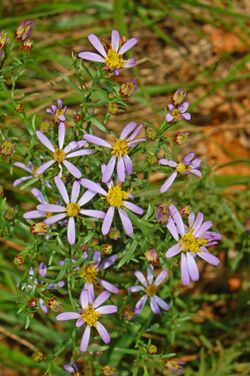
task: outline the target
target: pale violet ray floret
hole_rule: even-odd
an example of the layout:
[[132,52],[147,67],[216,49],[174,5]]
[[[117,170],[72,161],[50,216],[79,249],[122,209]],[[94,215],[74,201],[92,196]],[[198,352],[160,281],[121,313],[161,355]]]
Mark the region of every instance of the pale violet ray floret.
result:
[[100,251],[96,251],[91,255],[88,253],[84,259],[85,265],[81,268],[80,275],[85,281],[84,288],[91,289],[89,288],[94,288],[97,282],[106,290],[110,292],[115,294],[119,293],[119,289],[113,284],[106,280],[99,278],[98,274],[103,270],[105,270],[115,263],[117,257],[116,255],[112,255],[102,261],[101,253]]
[[81,149],[86,145],[86,141],[82,140],[78,141],[73,141],[64,148],[63,149],[64,144],[65,134],[65,124],[61,121],[58,128],[58,147],[54,147],[54,146],[44,133],[40,131],[37,131],[36,134],[39,140],[52,154],[52,159],[46,162],[40,166],[37,170],[37,174],[42,174],[50,167],[56,163],[58,163],[59,167],[63,165],[74,177],[79,179],[82,175],[79,169],[73,164],[68,160],[75,157],[84,156],[92,154],[92,149]]
[[81,352],[86,352],[88,348],[90,339],[91,329],[95,327],[102,339],[105,344],[108,344],[110,341],[110,336],[107,330],[101,323],[99,320],[103,315],[116,313],[118,309],[116,305],[101,305],[107,301],[110,296],[110,292],[104,291],[96,298],[94,298],[94,294],[87,289],[83,289],[81,293],[80,298],[81,312],[65,312],[57,315],[56,319],[59,321],[77,320],[76,323],[76,327],[80,327],[85,324],[85,329],[81,340],[80,349]]
[[48,213],[48,212],[54,214],[47,219],[43,222],[48,226],[60,221],[65,218],[68,220],[67,225],[67,236],[69,244],[75,244],[76,236],[75,222],[75,218],[80,215],[91,217],[104,219],[105,213],[99,210],[85,209],[81,208],[92,199],[97,193],[91,191],[87,191],[78,199],[80,191],[80,184],[78,181],[74,181],[70,199],[64,183],[57,175],[54,179],[57,188],[65,204],[60,205],[50,204],[41,204],[37,206],[37,210],[41,212]]
[[111,179],[113,173],[116,167],[116,169],[118,180],[123,183],[125,181],[126,175],[131,175],[133,170],[132,162],[128,154],[129,153],[129,149],[134,147],[140,142],[145,141],[145,138],[134,139],[142,129],[143,125],[139,125],[134,122],[129,122],[123,129],[119,138],[115,138],[111,143],[99,137],[95,136],[91,134],[87,134],[83,137],[88,143],[92,143],[100,146],[105,147],[111,150],[111,157],[107,165],[103,170],[102,177],[102,183],[108,183]]
[[181,252],[181,279],[183,285],[188,285],[191,280],[195,281],[199,280],[199,271],[195,259],[198,256],[210,264],[217,266],[220,262],[219,258],[209,252],[207,248],[213,245],[216,245],[221,238],[219,233],[208,231],[212,226],[212,221],[207,221],[203,222],[203,215],[200,211],[196,217],[194,213],[190,213],[188,219],[189,225],[188,227],[184,224],[180,214],[174,206],[171,210],[171,217],[167,225],[169,231],[176,241],[177,243],[168,249],[165,255],[168,258],[172,258]]
[[[42,177],[42,175],[37,173],[38,167],[34,166],[35,165],[31,162],[27,162],[29,163],[26,165],[23,163],[19,162],[15,162],[14,165],[19,168],[29,173],[29,175],[16,179],[13,183],[14,186],[17,186],[21,184],[26,181],[30,180],[34,178],[41,179]],[[45,180],[44,183],[47,187],[51,187],[50,183],[49,182]]]
[[92,52],[80,52],[78,55],[80,59],[102,63],[104,64],[104,68],[109,71],[114,72],[115,75],[119,75],[120,69],[125,68],[129,68],[135,66],[136,62],[134,58],[126,59],[122,56],[137,43],[137,38],[131,38],[124,42],[123,39],[125,38],[120,38],[119,32],[117,30],[113,30],[111,34],[111,42],[108,43],[108,45],[104,45],[96,35],[92,33],[88,35],[89,41],[98,53]]
[[142,208],[128,201],[127,199],[133,197],[130,193],[122,190],[122,186],[120,182],[115,186],[111,180],[107,185],[109,191],[105,191],[100,184],[84,178],[79,181],[86,189],[105,196],[107,205],[109,206],[104,218],[102,228],[102,234],[107,235],[111,227],[116,209],[117,209],[124,229],[126,234],[130,237],[133,233],[133,226],[131,221],[128,215],[124,209],[125,208],[141,216],[145,212]]
[[[48,215],[48,213],[43,212],[36,209],[36,210],[29,211],[24,214],[23,216],[26,220],[27,219],[46,218]],[[48,203],[43,194],[40,190],[36,188],[33,188],[32,187],[31,192],[36,199],[42,204],[48,204]]]
[[173,173],[169,176],[163,184],[160,189],[160,192],[163,193],[167,191],[171,186],[175,180],[178,174],[193,174],[200,177],[202,174],[200,170],[199,169],[201,161],[200,159],[195,157],[195,153],[189,153],[189,154],[185,156],[183,160],[179,163],[172,160],[162,159],[159,160],[159,164],[161,165],[170,167],[175,169]]
[[155,279],[154,273],[154,269],[151,265],[147,270],[146,277],[142,272],[138,271],[134,272],[135,276],[142,285],[136,285],[128,288],[128,291],[133,293],[141,291],[145,293],[138,301],[135,307],[135,315],[139,315],[147,301],[149,298],[151,310],[155,314],[159,314],[161,309],[167,310],[171,307],[156,294],[159,287],[165,280],[167,277],[168,273],[165,269],[161,271]]

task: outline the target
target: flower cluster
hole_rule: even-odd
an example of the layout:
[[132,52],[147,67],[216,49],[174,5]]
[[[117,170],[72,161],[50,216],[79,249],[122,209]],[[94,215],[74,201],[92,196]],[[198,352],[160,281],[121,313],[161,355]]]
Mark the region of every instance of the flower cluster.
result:
[[[170,305],[158,295],[160,290],[166,283],[168,273],[163,261],[168,262],[168,271],[172,265],[169,259],[181,253],[181,283],[186,285],[199,279],[199,271],[196,261],[198,257],[213,265],[218,265],[220,260],[207,249],[217,244],[221,237],[218,233],[211,231],[212,221],[203,221],[203,213],[192,213],[188,204],[182,210],[183,217],[187,217],[188,225],[185,224],[179,210],[170,201],[164,200],[156,207],[156,217],[151,209],[152,205],[146,210],[132,201],[138,196],[131,188],[146,185],[146,171],[140,170],[140,176],[134,166],[134,155],[137,151],[140,159],[146,140],[156,145],[154,149],[146,152],[151,156],[150,168],[164,166],[173,170],[157,192],[157,196],[168,191],[178,176],[191,174],[201,177],[200,165],[201,161],[192,151],[183,157],[180,162],[164,158],[158,159],[159,155],[163,156],[160,143],[163,139],[163,131],[146,126],[146,138],[143,124],[132,121],[125,125],[119,134],[107,132],[105,138],[95,135],[89,120],[93,113],[79,114],[75,129],[71,129],[74,136],[72,141],[66,122],[67,108],[59,98],[56,103],[47,108],[46,112],[51,115],[53,126],[47,137],[41,129],[36,131],[35,136],[47,150],[48,157],[39,150],[34,161],[27,164],[20,162],[13,164],[29,174],[14,181],[15,187],[25,182],[25,187],[34,183],[41,185],[41,189],[32,188],[31,192],[38,202],[35,209],[27,211],[24,216],[30,225],[32,235],[46,235],[37,239],[41,241],[57,241],[64,251],[69,253],[59,264],[59,268],[71,263],[72,271],[69,280],[73,274],[81,288],[78,310],[73,302],[73,311],[60,312],[55,319],[59,321],[76,320],[76,328],[84,326],[80,347],[80,352],[86,352],[89,347],[91,332],[94,327],[105,344],[110,343],[110,334],[102,323],[106,315],[118,313],[118,307],[113,304],[104,304],[111,296],[115,299],[125,291],[126,299],[133,299],[131,293],[139,294],[134,309],[125,300],[123,308],[125,318],[132,320],[142,313],[147,300],[154,315],[170,310]],[[120,36],[117,30],[113,30],[109,41],[102,41],[93,33],[87,37],[97,52],[79,52],[79,58],[104,64],[104,69],[116,75],[120,74],[121,69],[135,66],[135,59],[125,59],[124,54],[138,42],[136,38],[126,40]],[[140,284],[120,289],[118,278],[113,285],[108,279],[105,271],[114,267],[121,254],[123,258],[117,268],[127,263],[131,251],[133,261],[138,262],[144,255],[146,275],[137,269],[134,274]],[[190,104],[185,100],[187,94],[184,89],[178,89],[174,95],[163,125],[169,127],[168,123],[172,124],[182,119],[190,120],[191,116],[187,111]],[[133,253],[136,247],[140,248],[140,241],[143,235],[134,230],[134,226],[150,228],[155,226],[166,242],[165,258],[156,245],[149,242],[147,235],[143,240],[146,245],[137,258]],[[47,264],[40,263],[36,274],[30,268],[28,284],[21,287],[26,289],[38,285],[49,290],[56,290],[64,287],[65,283],[60,277],[53,283],[44,283],[43,278],[47,277]],[[123,83],[117,91],[118,98],[126,98],[133,94],[138,85],[134,77]],[[16,39],[23,44],[28,41],[33,25],[32,20],[21,23],[16,32]],[[62,304],[53,297],[48,303],[41,294],[38,304],[45,314],[52,305],[54,311],[61,311]],[[168,361],[165,366],[177,374],[182,372],[181,366],[178,362]],[[78,375],[78,369],[73,360],[64,366],[64,370],[72,374]],[[176,136],[175,142],[180,145],[187,141],[189,133],[185,132]],[[0,34],[0,50],[7,42],[7,35]],[[172,236],[177,244],[169,243],[169,235],[165,238],[165,228]],[[72,289],[77,285],[67,283],[72,303]],[[83,117],[88,123],[86,129],[80,122]],[[81,254],[78,260],[75,254],[76,248]],[[119,254],[111,254],[113,249],[118,250]],[[160,295],[165,294],[166,289],[162,288]],[[95,298],[95,294],[101,289],[100,294]],[[34,298],[29,305],[34,306]],[[63,243],[66,238],[69,245]]]

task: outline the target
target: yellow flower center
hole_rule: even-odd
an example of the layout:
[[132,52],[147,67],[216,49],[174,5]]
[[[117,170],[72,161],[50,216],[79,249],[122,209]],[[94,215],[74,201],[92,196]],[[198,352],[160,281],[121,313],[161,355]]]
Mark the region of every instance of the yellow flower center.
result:
[[95,326],[98,319],[100,318],[101,314],[97,312],[93,309],[92,305],[89,304],[86,309],[85,309],[81,315],[82,319],[90,326]]
[[190,166],[188,166],[183,163],[178,163],[176,167],[176,171],[180,173],[183,173],[190,170]]
[[67,215],[70,217],[74,217],[78,215],[80,211],[80,208],[78,204],[76,203],[71,203],[67,204],[67,209],[66,207]]
[[58,148],[57,148],[53,154],[53,156],[54,160],[58,162],[59,163],[63,162],[65,158],[65,154],[63,150]]
[[117,184],[119,185],[113,186],[110,188],[109,189],[106,198],[107,201],[110,206],[114,206],[118,208],[122,207],[123,205],[123,200],[127,199],[128,195],[128,193],[122,190],[121,184]]
[[97,271],[95,267],[96,266],[90,265],[86,265],[81,269],[80,274],[81,277],[86,280],[86,282],[91,284],[95,283],[96,279]]
[[157,286],[156,286],[152,284],[148,286],[145,290],[147,296],[151,297],[155,295],[157,290]]
[[54,115],[54,117],[57,121],[59,117],[59,116],[64,114],[64,112],[65,112],[63,108],[58,108],[60,109],[57,109]]
[[120,157],[128,154],[128,146],[126,141],[125,140],[115,139],[113,143],[112,154],[116,156],[116,157]]
[[174,118],[175,122],[176,121],[180,118],[181,114],[180,109],[179,111],[176,107],[171,113],[171,114]]
[[107,56],[105,59],[106,66],[111,70],[118,69],[122,68],[124,66],[124,62],[125,62],[122,56],[123,55],[120,55],[115,51],[111,49],[109,49],[107,55]]
[[179,241],[182,251],[186,252],[190,252],[194,253],[201,252],[200,247],[204,246],[207,244],[207,240],[203,239],[199,239],[194,237],[194,235],[190,232],[187,233],[181,237],[180,241]]

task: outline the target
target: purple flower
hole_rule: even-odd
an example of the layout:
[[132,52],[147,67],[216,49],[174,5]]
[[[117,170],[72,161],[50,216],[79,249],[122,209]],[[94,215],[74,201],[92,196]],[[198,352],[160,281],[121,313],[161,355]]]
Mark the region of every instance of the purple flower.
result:
[[76,319],[76,328],[84,325],[86,326],[83,334],[80,346],[80,352],[86,352],[89,345],[90,336],[92,327],[96,328],[104,343],[108,344],[110,341],[110,337],[108,332],[106,328],[101,324],[99,320],[102,315],[116,313],[117,311],[117,306],[113,305],[108,305],[100,306],[109,298],[110,294],[106,291],[104,291],[95,299],[92,291],[83,289],[80,296],[80,302],[82,309],[80,313],[74,312],[65,312],[58,315],[56,319],[60,321],[65,321],[72,320]]
[[105,215],[102,227],[102,234],[105,235],[109,232],[113,220],[115,209],[117,209],[123,226],[125,231],[127,235],[131,236],[133,233],[133,226],[128,214],[124,211],[123,207],[137,214],[142,215],[144,210],[138,206],[126,200],[129,198],[132,198],[132,196],[129,192],[123,191],[121,183],[116,184],[118,185],[113,185],[113,181],[107,184],[108,188],[108,193],[99,184],[92,181],[88,179],[81,179],[80,183],[86,188],[93,192],[98,193],[106,197],[106,202],[109,206],[109,207]]
[[[14,181],[13,185],[16,186],[24,182],[33,178],[36,178],[41,179],[42,175],[37,173],[38,167],[35,167],[32,162],[30,162],[26,165],[20,162],[15,162],[14,165],[28,172],[30,175],[25,176]],[[50,187],[50,184],[47,182],[45,182],[46,185]]]
[[145,304],[148,298],[150,301],[150,306],[153,313],[156,314],[160,313],[160,309],[167,310],[170,308],[168,304],[158,296],[157,297],[156,293],[159,288],[159,285],[165,280],[168,274],[167,270],[162,270],[154,281],[154,267],[147,267],[147,276],[146,279],[142,272],[138,271],[134,273],[136,277],[143,286],[138,285],[128,288],[128,292],[133,292],[144,291],[145,295],[140,298],[135,307],[135,315],[139,315]]
[[31,20],[27,21],[25,21],[21,23],[15,32],[15,36],[18,41],[23,41],[28,38],[30,34],[33,27],[33,21]]
[[116,30],[112,30],[111,39],[111,43],[107,46],[104,45],[95,34],[89,34],[88,37],[89,41],[94,47],[98,52],[99,54],[92,52],[81,52],[77,55],[82,59],[91,61],[98,62],[105,64],[105,69],[113,72],[114,70],[115,75],[119,75],[119,70],[122,68],[129,68],[135,66],[136,61],[132,58],[127,60],[122,56],[137,43],[137,38],[132,38],[122,43],[123,42],[120,38],[119,32]]
[[52,105],[51,108],[47,108],[46,111],[46,112],[51,114],[53,118],[53,122],[56,124],[58,124],[61,122],[65,122],[65,114],[67,110],[67,106],[63,106],[63,103],[61,99],[58,99],[57,102],[57,107],[56,105]]
[[66,205],[42,204],[37,206],[37,210],[43,212],[48,213],[58,213],[51,216],[43,222],[47,225],[51,225],[55,223],[60,221],[68,216],[67,231],[67,236],[69,244],[75,244],[76,233],[75,228],[75,217],[81,214],[87,216],[98,218],[104,218],[105,214],[103,211],[97,210],[81,209],[81,207],[90,201],[97,193],[87,191],[78,199],[80,191],[80,183],[76,181],[73,184],[71,196],[70,200],[65,186],[62,180],[58,176],[54,178],[54,181],[60,194],[62,198]]
[[183,285],[189,285],[190,280],[195,281],[199,280],[199,271],[195,261],[197,255],[204,260],[209,263],[216,266],[220,263],[219,259],[208,251],[207,248],[218,243],[221,238],[220,234],[208,231],[212,226],[212,221],[206,221],[203,224],[203,215],[200,211],[196,217],[194,213],[189,214],[188,220],[189,226],[185,226],[180,214],[176,208],[172,207],[171,209],[171,217],[168,222],[167,227],[177,243],[167,250],[165,256],[170,259],[181,252],[181,277]]
[[95,251],[92,258],[91,258],[89,254],[86,254],[85,261],[92,261],[92,263],[86,264],[80,271],[80,276],[86,280],[86,282],[84,286],[85,289],[93,288],[97,281],[105,290],[115,294],[119,293],[119,289],[108,281],[98,278],[97,275],[99,271],[105,270],[109,267],[116,261],[117,257],[116,255],[113,255],[107,258],[103,261],[101,263],[101,252],[99,251]]
[[189,120],[191,119],[191,117],[190,113],[186,112],[189,106],[189,103],[186,101],[181,104],[175,107],[172,103],[168,105],[169,113],[165,116],[165,120],[168,122],[175,122],[182,119]]
[[1,32],[0,35],[0,49],[3,49],[7,43],[8,43],[9,39],[6,32]]
[[119,139],[114,138],[114,142],[110,143],[103,139],[99,137],[89,134],[84,135],[84,139],[90,143],[92,143],[111,149],[112,156],[107,165],[103,170],[102,176],[102,180],[105,184],[110,181],[115,168],[116,167],[118,178],[120,182],[124,182],[126,175],[132,175],[132,162],[128,154],[129,149],[135,146],[136,144],[145,140],[144,138],[140,138],[135,140],[135,138],[140,131],[144,125],[139,125],[134,122],[130,122],[124,127],[122,131]]
[[63,366],[64,370],[76,376],[81,374],[78,373],[78,368],[76,364],[72,359],[69,364],[69,365],[66,364]]
[[76,142],[78,141],[72,141],[63,149],[64,142],[65,136],[65,126],[63,122],[60,122],[58,129],[58,148],[55,148],[47,137],[41,131],[37,131],[36,134],[41,143],[52,153],[53,159],[46,162],[38,168],[37,173],[40,174],[44,173],[47,169],[57,162],[59,166],[60,170],[62,169],[61,164],[63,164],[70,173],[76,178],[80,178],[82,174],[78,168],[67,160],[74,157],[84,156],[87,155],[92,154],[92,150],[88,149],[77,150],[83,147],[87,142],[83,140]]
[[161,187],[159,192],[163,193],[167,191],[173,183],[179,173],[182,174],[189,174],[191,173],[197,176],[201,176],[202,174],[199,168],[201,161],[199,158],[195,158],[195,153],[188,153],[190,154],[186,155],[182,162],[178,163],[172,160],[161,159],[159,160],[159,164],[166,166],[168,166],[174,168],[175,170],[167,179]]

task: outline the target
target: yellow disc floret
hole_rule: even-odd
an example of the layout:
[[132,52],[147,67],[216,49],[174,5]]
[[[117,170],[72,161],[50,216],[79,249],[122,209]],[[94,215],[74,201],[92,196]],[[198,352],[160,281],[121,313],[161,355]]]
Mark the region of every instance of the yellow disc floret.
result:
[[119,69],[123,67],[125,62],[121,54],[120,56],[115,50],[111,49],[109,49],[106,57],[105,60],[106,65],[110,70]]
[[128,154],[128,146],[126,141],[125,140],[115,139],[115,141],[113,143],[112,154],[116,156],[116,157],[120,157]]
[[193,232],[189,232],[187,233],[181,237],[180,241],[179,241],[182,251],[186,252],[190,252],[194,253],[201,252],[200,247],[205,246],[207,243],[207,241],[208,240],[195,238],[195,236],[191,233]]
[[67,209],[66,207],[67,215],[70,217],[74,217],[78,215],[80,211],[80,208],[78,204],[76,203],[71,203],[67,204]]
[[178,163],[176,167],[176,171],[180,173],[185,173],[185,172],[190,170],[190,166],[188,166],[183,163]]
[[85,309],[81,315],[82,319],[90,326],[95,326],[98,319],[100,318],[101,314],[97,312],[93,309],[92,305],[89,304],[86,309]]
[[171,114],[174,118],[175,122],[176,121],[180,118],[181,114],[180,110],[176,108],[171,112]]
[[122,207],[123,205],[123,200],[126,200],[128,197],[128,193],[122,190],[122,188],[121,184],[117,184],[119,185],[113,186],[110,188],[109,189],[106,198],[107,201],[110,206],[114,206],[118,208]]
[[55,150],[53,154],[53,157],[55,161],[59,163],[63,162],[65,158],[65,154],[63,150],[58,148],[58,149]]
[[96,279],[97,271],[94,265],[87,265],[83,267],[80,272],[80,276],[85,280],[86,280],[86,282],[91,284],[95,283]]
[[146,295],[150,297],[154,296],[155,295],[157,290],[157,286],[156,286],[153,284],[152,284],[148,286],[145,290]]

